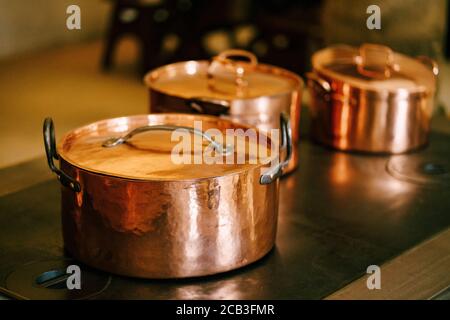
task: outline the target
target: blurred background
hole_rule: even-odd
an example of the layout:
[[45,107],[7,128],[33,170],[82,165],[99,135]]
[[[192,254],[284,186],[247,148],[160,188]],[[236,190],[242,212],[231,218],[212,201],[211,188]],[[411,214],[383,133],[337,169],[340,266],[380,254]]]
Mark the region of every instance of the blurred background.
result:
[[[175,61],[209,58],[227,48],[242,48],[254,52],[262,62],[284,67],[302,75],[310,69],[310,57],[316,50],[332,44],[340,43],[359,45],[366,42],[383,44],[408,55],[428,55],[440,64],[440,85],[433,124],[435,130],[449,131],[450,93],[446,90],[450,82],[450,66],[448,62],[450,55],[448,24],[449,8],[447,0],[379,0],[306,0],[302,1],[282,0],[84,0],[0,0],[0,169],[44,155],[41,133],[42,120],[49,115],[55,120],[57,137],[69,130],[92,121],[118,116],[145,113],[148,109],[147,93],[141,77],[152,68]],[[381,9],[381,30],[368,30],[366,26],[367,6],[377,4]],[[68,30],[66,26],[67,7],[74,4],[81,8],[81,30]]]

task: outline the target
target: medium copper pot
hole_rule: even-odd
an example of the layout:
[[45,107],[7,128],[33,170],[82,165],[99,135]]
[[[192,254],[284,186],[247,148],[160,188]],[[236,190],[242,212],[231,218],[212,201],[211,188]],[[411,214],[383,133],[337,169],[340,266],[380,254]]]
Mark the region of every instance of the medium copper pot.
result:
[[[44,137],[48,163],[62,184],[62,225],[64,246],[71,255],[88,265],[116,274],[146,278],[176,278],[208,275],[235,269],[255,261],[267,254],[274,245],[277,223],[279,183],[277,179],[290,157],[291,143],[288,121],[282,120],[282,134],[287,156],[284,161],[275,165],[268,162],[214,165],[198,164],[179,165],[169,162],[170,156],[162,130],[192,127],[194,121],[201,121],[203,129],[215,128],[221,131],[248,127],[215,117],[178,114],[153,114],[104,120],[80,128],[66,134],[56,148],[54,136],[53,122],[48,117],[44,124]],[[59,159],[60,168],[53,163],[54,159]]]
[[293,157],[284,171],[289,172],[295,169],[298,163],[297,145],[299,141],[299,131],[301,100],[303,81],[299,76],[287,70],[275,66],[258,63],[256,56],[250,52],[242,50],[230,49],[225,51],[214,57],[209,61],[186,61],[163,66],[149,72],[144,79],[145,83],[149,89],[150,113],[173,112],[219,115],[228,119],[250,125],[264,131],[280,127],[279,119],[282,112],[289,115],[293,142]]
[[315,53],[312,58],[313,72],[307,74],[310,99],[310,107],[312,122],[312,137],[319,142],[341,150],[381,153],[400,153],[419,148],[427,143],[433,106],[433,100],[436,89],[437,63],[426,57],[413,58],[394,52],[389,48],[382,45],[366,44],[358,48],[341,45],[324,49]]

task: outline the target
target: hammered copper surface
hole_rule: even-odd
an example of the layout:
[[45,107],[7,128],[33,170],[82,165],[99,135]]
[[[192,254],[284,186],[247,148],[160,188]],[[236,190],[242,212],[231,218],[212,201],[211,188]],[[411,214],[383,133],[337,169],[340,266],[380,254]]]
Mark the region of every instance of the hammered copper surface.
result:
[[401,93],[393,94],[381,94],[350,87],[344,83],[339,84],[330,79],[331,86],[335,88],[334,94],[324,93],[322,89],[318,89],[316,84],[312,83],[308,84],[311,100],[312,136],[318,141],[341,150],[360,151],[387,153],[400,153],[419,148],[427,143],[432,109],[432,96],[421,94],[405,94]]
[[[248,264],[264,256],[274,246],[277,224],[279,182],[264,185],[260,184],[261,168],[269,167],[271,163],[254,165],[220,176],[207,178],[171,180],[149,179],[129,179],[108,174],[100,174],[81,168],[74,163],[69,163],[65,157],[69,154],[67,149],[74,144],[74,140],[86,134],[103,136],[113,131],[127,131],[131,128],[146,123],[166,122],[188,125],[195,120],[202,119],[220,128],[238,126],[228,121],[214,117],[172,114],[168,115],[158,114],[111,119],[78,129],[68,134],[59,145],[61,170],[81,185],[81,192],[75,192],[69,188],[62,186],[62,219],[64,247],[75,257],[88,265],[117,274],[147,278],[174,278],[207,275],[234,269]],[[124,125],[118,129],[117,123]]]
[[63,235],[65,247],[73,256],[91,266],[117,274],[149,278],[163,278],[186,277],[212,274],[237,268],[250,263],[262,257],[273,247],[276,233],[278,205],[278,182],[268,185],[259,185],[259,170],[255,169],[227,176],[196,181],[163,182],[159,181],[143,182],[96,175],[74,167],[62,161],[62,169],[71,175],[76,177],[83,187],[81,193],[75,193],[62,186],[62,215]]

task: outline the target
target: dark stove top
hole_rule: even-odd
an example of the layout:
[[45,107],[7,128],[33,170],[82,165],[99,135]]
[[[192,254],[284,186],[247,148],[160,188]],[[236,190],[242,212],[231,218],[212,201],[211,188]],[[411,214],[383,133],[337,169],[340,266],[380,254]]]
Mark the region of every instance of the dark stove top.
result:
[[336,152],[306,141],[300,144],[300,164],[297,171],[282,179],[278,233],[275,249],[259,262],[238,270],[209,277],[179,280],[146,280],[120,277],[82,267],[82,290],[76,293],[53,286],[45,288],[35,285],[36,278],[44,272],[59,269],[72,262],[64,255],[60,230],[60,199],[58,182],[52,179],[0,198],[0,290],[12,297],[21,298],[168,299],[317,299],[325,297],[364,274],[368,265],[379,265],[450,226],[450,136],[433,132],[430,146],[419,152],[400,156],[376,156]]

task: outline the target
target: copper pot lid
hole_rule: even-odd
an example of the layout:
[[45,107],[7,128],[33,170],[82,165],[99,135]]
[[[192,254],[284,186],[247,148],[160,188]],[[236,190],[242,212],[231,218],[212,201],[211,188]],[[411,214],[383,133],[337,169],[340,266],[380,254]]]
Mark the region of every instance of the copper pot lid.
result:
[[388,47],[375,44],[364,44],[358,48],[345,45],[339,45],[326,48],[315,53],[312,58],[312,63],[314,70],[332,79],[340,80],[356,87],[368,90],[381,91],[393,91],[406,90],[408,93],[413,92],[429,92],[434,93],[436,85],[436,77],[438,73],[438,68],[436,63],[429,58],[423,56],[414,58],[393,51]]
[[[265,136],[259,135],[255,141],[243,136],[248,128],[230,121],[211,116],[204,116],[180,114],[152,114],[117,118],[100,121],[74,130],[65,135],[58,145],[58,153],[65,160],[75,166],[88,171],[123,178],[143,180],[185,180],[216,177],[236,173],[266,164],[271,161],[270,152],[270,139],[263,143],[258,139]],[[172,154],[173,149],[176,145],[181,146],[182,141],[186,141],[193,151],[187,155],[189,163],[177,163],[173,161]],[[215,163],[209,164],[202,158],[193,159],[196,155],[201,157],[208,147],[208,155],[217,156],[223,159],[223,163]],[[237,162],[237,146],[242,142],[247,142],[241,145],[245,150],[245,161]],[[206,132],[213,128],[224,134],[224,140],[220,142]],[[172,133],[176,129],[182,129],[183,137],[171,142]],[[243,129],[234,134],[236,140],[226,140],[231,134],[227,133],[227,129]],[[226,157],[233,157],[235,163],[227,163]],[[201,129],[194,127],[195,122],[201,125]],[[234,144],[226,144],[225,141],[234,141]],[[266,153],[261,153],[261,148],[265,148]],[[191,140],[184,140],[187,136]]]
[[164,66],[149,72],[144,78],[145,84],[155,90],[174,96],[185,98],[205,98],[223,100],[244,99],[285,94],[299,89],[301,85],[301,79],[295,74],[284,69],[269,65],[259,63],[255,55],[248,51],[234,49],[225,51],[214,57],[209,61],[185,61]]

